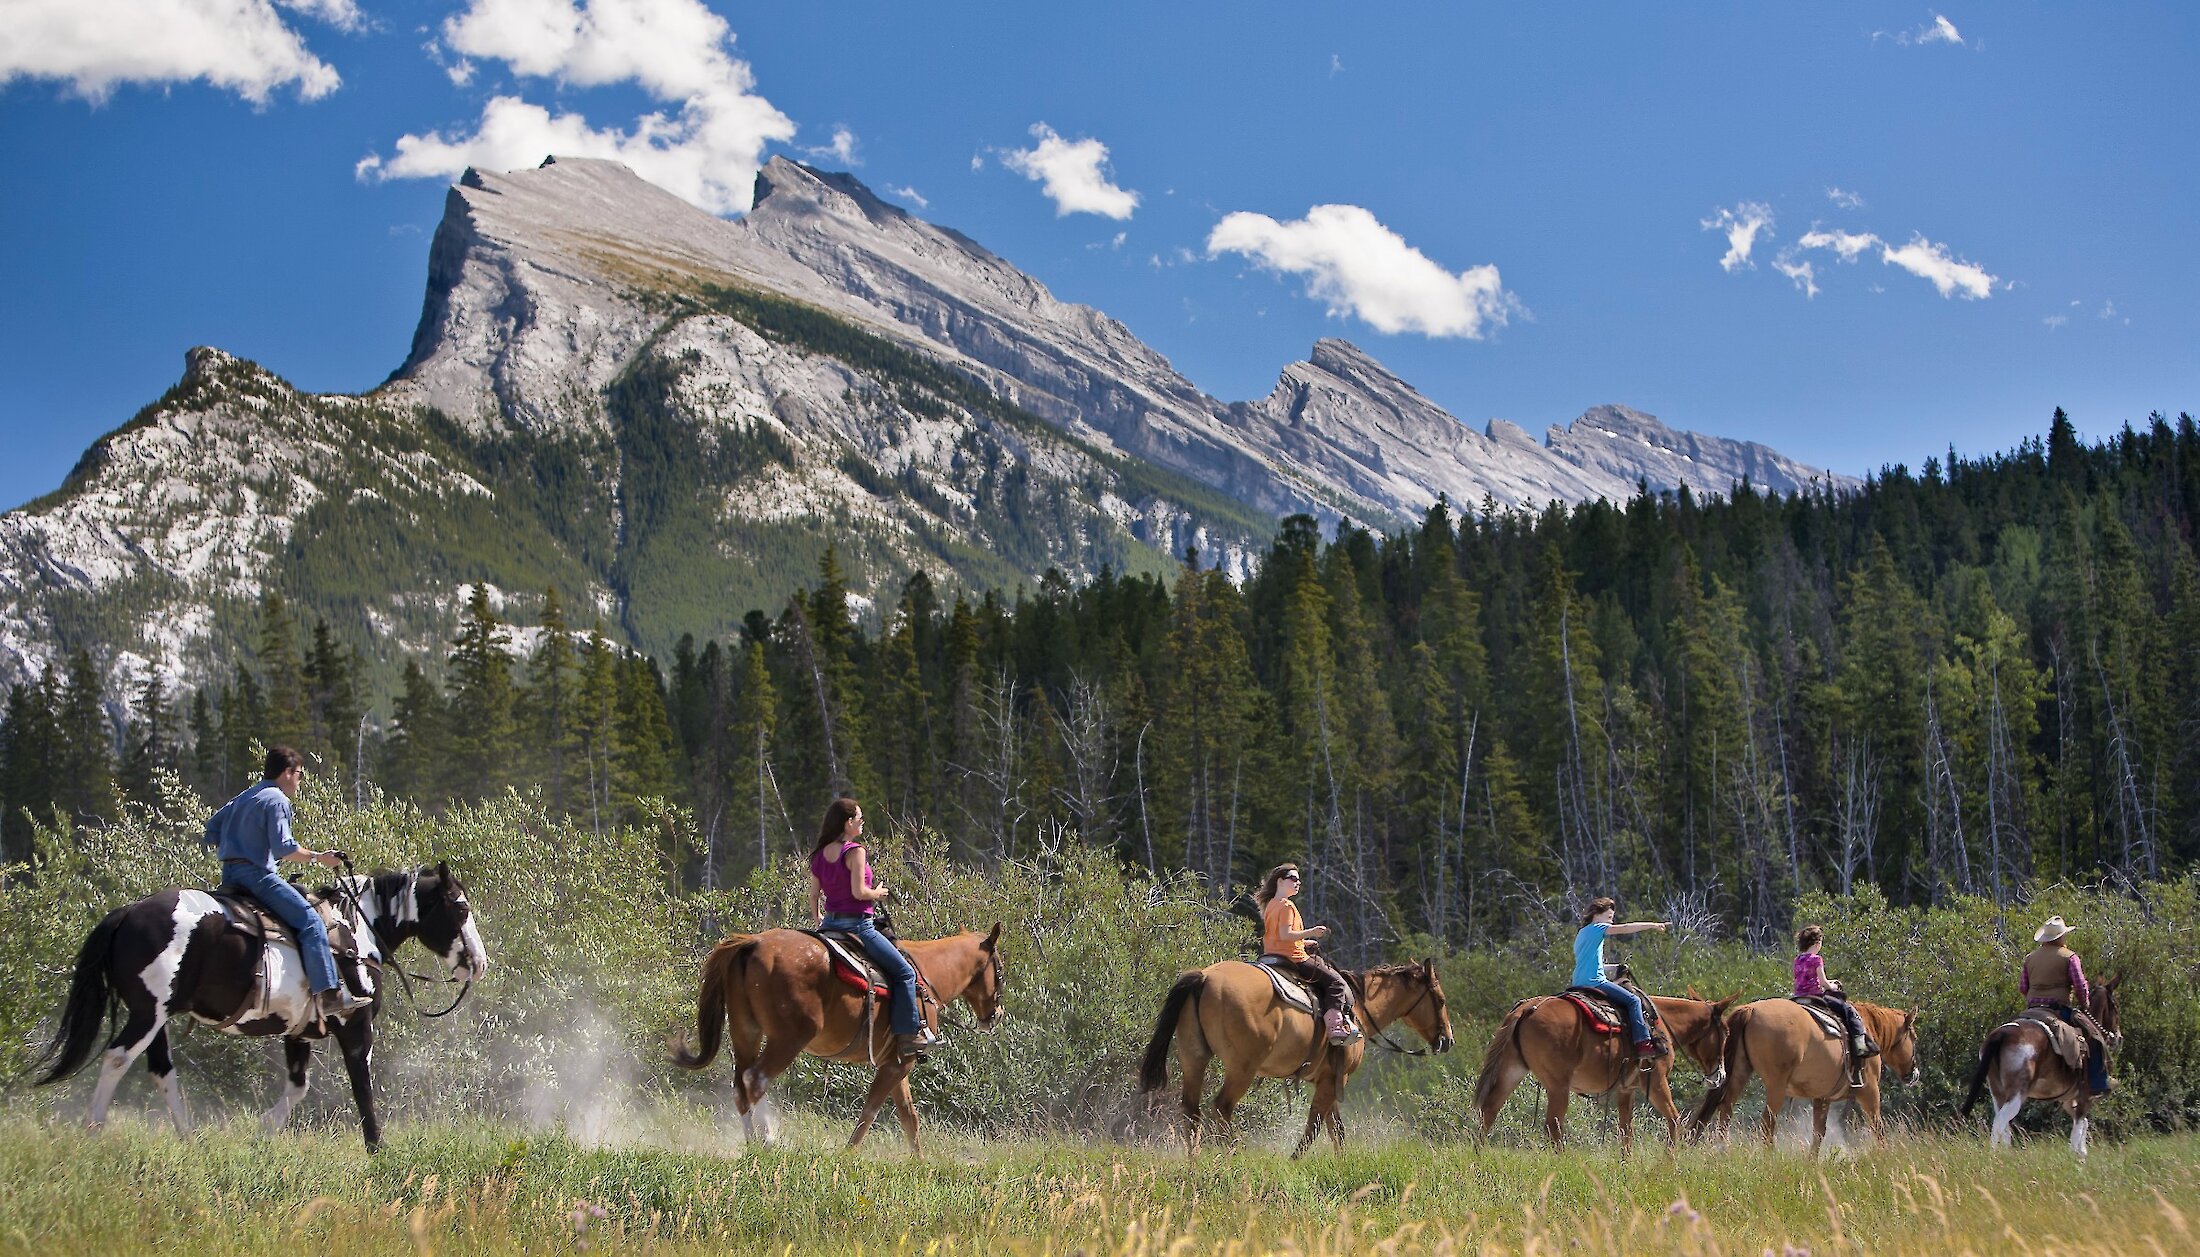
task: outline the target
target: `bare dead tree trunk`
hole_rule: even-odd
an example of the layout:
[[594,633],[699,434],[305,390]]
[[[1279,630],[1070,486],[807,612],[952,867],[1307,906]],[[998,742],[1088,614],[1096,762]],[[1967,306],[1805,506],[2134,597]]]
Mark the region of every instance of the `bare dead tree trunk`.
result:
[[2113,685],[2101,663],[2097,640],[2090,645],[2092,661],[2101,686],[2110,735],[2109,754],[2114,767],[2115,817],[2120,845],[2118,868],[2128,880],[2136,875],[2158,879],[2159,868],[2148,818],[2151,809],[2143,797],[2135,764],[2134,737],[2124,723],[2117,708]]

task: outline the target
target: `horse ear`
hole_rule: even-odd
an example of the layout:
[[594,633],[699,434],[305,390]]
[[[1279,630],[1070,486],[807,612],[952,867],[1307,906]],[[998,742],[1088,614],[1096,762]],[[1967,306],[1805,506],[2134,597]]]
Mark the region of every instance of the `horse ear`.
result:
[[439,877],[446,880],[450,879],[450,874],[446,860],[438,860],[436,867],[436,871]]
[[2120,969],[2108,977],[2106,984],[2109,990],[2114,991],[2121,987],[2125,975]]
[[1715,1003],[1714,1010],[1716,1015],[1723,1015],[1739,1000],[1741,992],[1737,991]]
[[1421,970],[1425,976],[1432,978],[1435,976],[1435,966],[1433,957],[1424,957],[1420,963]]
[[1919,1018],[1919,1010],[1914,1008],[1905,1011],[1902,1024],[1906,1027],[1913,1025]]
[[996,949],[1001,932],[1002,926],[1000,922],[996,922],[982,944],[983,948],[988,951],[992,951]]
[[1692,983],[1685,986],[1685,993],[1689,999],[1702,1002],[1702,998],[1698,993]]

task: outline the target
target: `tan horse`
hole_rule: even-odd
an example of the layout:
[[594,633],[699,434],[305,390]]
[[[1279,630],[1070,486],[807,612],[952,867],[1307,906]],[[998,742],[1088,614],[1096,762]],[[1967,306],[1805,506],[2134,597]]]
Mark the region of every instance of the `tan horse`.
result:
[[1691,1119],[1691,1134],[1698,1133],[1715,1115],[1722,1138],[1727,1133],[1733,1109],[1754,1072],[1763,1076],[1766,1095],[1762,1131],[1767,1147],[1772,1145],[1778,1115],[1789,1098],[1809,1099],[1813,1105],[1814,1130],[1810,1155],[1816,1156],[1824,1138],[1830,1106],[1844,1100],[1861,1108],[1875,1137],[1885,1137],[1880,1102],[1883,1069],[1912,1084],[1919,1075],[1915,1010],[1902,1011],[1862,1001],[1851,1001],[1883,1052],[1862,1064],[1863,1087],[1849,1087],[1844,1039],[1828,1037],[1815,1019],[1795,1001],[1782,997],[1759,1000],[1732,1012],[1723,1083],[1710,1089]]
[[[1563,1120],[1573,1095],[1613,1095],[1623,1155],[1631,1148],[1634,1094],[1641,1090],[1668,1124],[1668,1146],[1677,1141],[1679,1113],[1668,1086],[1673,1057],[1667,1054],[1644,1063],[1620,1034],[1598,1034],[1573,1002],[1555,995],[1523,1001],[1505,1017],[1487,1050],[1475,1090],[1481,1137],[1487,1138],[1502,1107],[1523,1078],[1533,1073],[1545,1093],[1545,1130],[1555,1149],[1563,1146]],[[1651,996],[1664,1033],[1692,1058],[1716,1088],[1727,1049],[1727,1010],[1736,996],[1719,1001]]]
[[1168,1050],[1173,1038],[1181,1071],[1181,1101],[1188,1151],[1196,1155],[1201,1137],[1201,1097],[1209,1063],[1220,1058],[1224,1077],[1213,1103],[1221,1137],[1228,1138],[1235,1108],[1258,1078],[1297,1078],[1314,1084],[1306,1126],[1292,1156],[1303,1155],[1325,1122],[1335,1145],[1341,1149],[1345,1133],[1338,1105],[1346,1083],[1362,1063],[1370,1041],[1402,1052],[1383,1037],[1384,1028],[1402,1020],[1438,1053],[1449,1051],[1453,1042],[1444,994],[1431,960],[1344,974],[1358,996],[1357,1015],[1368,1037],[1348,1045],[1328,1045],[1316,1018],[1282,1002],[1265,972],[1251,963],[1232,960],[1182,974],[1168,993],[1142,1060],[1140,1090],[1154,1093],[1166,1084]]
[[[874,1008],[867,1042],[862,1034],[863,994],[831,973],[827,951],[817,939],[799,930],[775,929],[756,935],[735,935],[719,943],[703,961],[698,1011],[700,1050],[689,1052],[684,1032],[673,1048],[673,1063],[688,1069],[704,1069],[718,1054],[723,1029],[729,1025],[737,1079],[736,1102],[746,1139],[756,1139],[751,1110],[762,1101],[769,1083],[805,1052],[840,1063],[873,1065],[876,1071],[848,1146],[859,1145],[886,1099],[892,1097],[912,1153],[920,1152],[916,1112],[907,1079],[911,1066],[894,1053],[885,999]],[[990,1029],[1000,1021],[1003,978],[998,950],[999,924],[986,934],[969,931],[947,938],[903,943],[939,1004],[925,1007],[925,1021],[936,1028],[940,1009],[960,998],[968,1003],[983,1028]]]
[[[1989,1145],[2007,1146],[2013,1143],[2012,1124],[2027,1099],[2055,1101],[2072,1118],[2071,1149],[2081,1158],[2086,1155],[2090,1110],[2098,1099],[2089,1092],[2083,1070],[2071,1070],[2055,1052],[2044,1028],[2027,1019],[2005,1023],[1987,1035],[1962,1111],[1967,1117],[1984,1090],[1990,1089],[1996,1103]],[[2124,977],[2119,973],[2092,985],[2088,1012],[2109,1038],[2110,1047],[2120,1045],[2122,1038],[2117,992]]]

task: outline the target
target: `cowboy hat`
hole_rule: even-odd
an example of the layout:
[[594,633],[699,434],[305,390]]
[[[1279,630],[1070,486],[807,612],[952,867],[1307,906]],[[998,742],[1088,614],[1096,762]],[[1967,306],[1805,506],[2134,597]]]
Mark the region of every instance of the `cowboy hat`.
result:
[[2071,927],[2066,924],[2061,916],[2057,915],[2049,918],[2034,935],[2035,942],[2043,943],[2055,941],[2070,932]]

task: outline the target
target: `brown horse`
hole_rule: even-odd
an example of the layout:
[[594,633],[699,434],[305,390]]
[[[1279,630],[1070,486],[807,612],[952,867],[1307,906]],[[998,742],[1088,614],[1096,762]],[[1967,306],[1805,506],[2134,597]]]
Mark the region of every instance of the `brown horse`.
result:
[[1168,1048],[1174,1038],[1180,1069],[1188,1151],[1196,1155],[1201,1137],[1201,1098],[1208,1064],[1219,1057],[1224,1076],[1213,1105],[1223,1138],[1228,1138],[1235,1106],[1261,1077],[1302,1079],[1315,1084],[1306,1126],[1292,1156],[1303,1155],[1325,1122],[1335,1145],[1341,1149],[1345,1133],[1338,1104],[1346,1083],[1363,1062],[1368,1041],[1400,1051],[1382,1034],[1385,1027],[1403,1020],[1437,1053],[1449,1051],[1453,1043],[1445,998],[1432,961],[1384,966],[1345,975],[1358,995],[1357,1015],[1369,1038],[1345,1045],[1327,1045],[1318,1019],[1281,1001],[1266,973],[1251,963],[1232,960],[1182,974],[1168,993],[1143,1058],[1139,1087],[1150,1094],[1166,1084]]
[[[2084,1070],[2071,1070],[2054,1050],[2044,1027],[2028,1020],[2013,1020],[1993,1030],[1984,1043],[1962,1112],[1968,1116],[1983,1091],[1990,1089],[1996,1103],[1989,1145],[2006,1146],[2013,1142],[2011,1125],[2027,1099],[2056,1101],[2072,1119],[2071,1148],[2081,1158],[2086,1155],[2090,1110],[2097,1099],[2087,1088]],[[2120,972],[2092,985],[2088,1011],[2108,1037],[2110,1046],[2120,1045],[2122,1036],[2117,992],[2124,978]]]
[[1692,1117],[1690,1130],[1695,1135],[1715,1116],[1722,1136],[1727,1133],[1732,1112],[1753,1073],[1763,1075],[1766,1095],[1762,1129],[1765,1145],[1772,1145],[1778,1114],[1788,1098],[1805,1098],[1813,1103],[1814,1131],[1810,1155],[1816,1157],[1825,1135],[1831,1104],[1847,1100],[1862,1110],[1875,1137],[1885,1137],[1880,1103],[1882,1070],[1890,1070],[1900,1080],[1914,1084],[1919,1074],[1915,1010],[1902,1011],[1862,1001],[1851,1001],[1882,1053],[1862,1063],[1863,1087],[1849,1087],[1844,1040],[1827,1036],[1814,1018],[1793,1000],[1781,997],[1758,1000],[1731,1013],[1723,1085],[1710,1089]]
[[[1668,1146],[1677,1141],[1679,1114],[1669,1088],[1670,1054],[1642,1062],[1620,1035],[1595,1033],[1573,1002],[1555,995],[1524,1001],[1507,1014],[1487,1050],[1475,1090],[1481,1137],[1487,1138],[1502,1107],[1522,1079],[1532,1072],[1545,1092],[1545,1130],[1555,1149],[1563,1146],[1563,1121],[1573,1095],[1613,1095],[1623,1155],[1631,1148],[1634,1093],[1640,1089],[1668,1124]],[[1716,1087],[1722,1076],[1720,1064],[1727,1050],[1727,1010],[1736,996],[1719,1001],[1651,996],[1665,1034],[1692,1058]]]
[[[735,935],[719,943],[703,961],[698,1013],[700,1050],[690,1053],[683,1033],[673,1049],[673,1063],[688,1069],[703,1069],[718,1055],[722,1030],[729,1025],[737,1079],[736,1102],[746,1139],[756,1139],[752,1113],[770,1082],[805,1052],[841,1063],[874,1065],[876,1072],[848,1146],[859,1145],[886,1099],[892,1097],[912,1153],[920,1152],[917,1115],[907,1080],[911,1066],[894,1051],[884,1000],[872,1012],[869,1036],[863,1036],[864,994],[832,974],[827,949],[814,937],[797,929],[773,929],[757,935]],[[924,1008],[925,1023],[936,1028],[942,1008],[960,998],[969,1004],[983,1029],[992,1029],[1000,1021],[1003,978],[998,948],[1000,924],[986,934],[969,931],[943,939],[905,942],[904,947],[938,1002]]]

